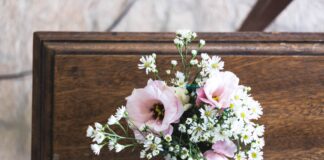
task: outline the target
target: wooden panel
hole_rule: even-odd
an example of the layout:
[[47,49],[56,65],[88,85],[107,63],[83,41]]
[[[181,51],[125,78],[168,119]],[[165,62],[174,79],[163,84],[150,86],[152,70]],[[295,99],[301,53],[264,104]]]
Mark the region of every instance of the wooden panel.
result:
[[[137,43],[126,40],[117,43],[110,40],[93,40],[86,41],[87,33],[82,34],[78,33],[77,36],[82,37],[80,41],[59,39],[55,40],[44,38],[36,43],[39,48],[35,46],[34,77],[33,128],[33,159],[57,159],[61,160],[72,159],[86,160],[91,159],[111,159],[115,160],[138,159],[139,153],[122,152],[121,154],[115,154],[104,149],[101,156],[94,156],[89,147],[91,140],[85,137],[85,131],[88,125],[96,121],[105,122],[117,107],[125,103],[125,97],[131,93],[132,89],[142,87],[146,84],[147,78],[143,72],[137,69],[138,60],[141,54],[155,51],[159,55],[158,64],[163,68],[167,67],[171,59],[175,57],[175,50],[171,44],[165,44],[173,37],[171,34],[154,43],[146,37],[155,37],[156,34],[140,36],[143,40]],[[322,159],[324,155],[324,58],[323,43],[318,39],[309,40],[312,35],[302,37],[311,41],[296,42],[301,39],[296,39],[292,42],[270,39],[257,42],[249,42],[219,39],[215,37],[214,41],[209,42],[206,49],[209,53],[221,55],[225,61],[225,69],[233,71],[240,77],[241,83],[252,87],[252,93],[255,98],[260,101],[264,108],[264,115],[260,122],[266,124],[266,136],[265,159],[294,159],[298,160],[307,159]],[[128,39],[133,39],[136,34],[130,34]],[[224,34],[223,37],[230,37],[235,34]],[[67,39],[77,35],[71,34]],[[147,45],[152,44],[152,49]],[[112,38],[107,35],[106,39]],[[209,40],[213,37],[209,35]],[[54,33],[54,37],[58,35]]]

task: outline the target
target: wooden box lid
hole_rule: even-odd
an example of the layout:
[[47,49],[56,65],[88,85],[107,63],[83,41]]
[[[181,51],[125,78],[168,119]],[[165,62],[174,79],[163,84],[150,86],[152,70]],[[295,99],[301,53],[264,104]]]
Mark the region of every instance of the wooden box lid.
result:
[[[178,55],[173,43],[174,34],[170,33],[99,33],[55,32],[36,32],[34,36],[33,97],[32,143],[32,160],[68,160],[75,159],[79,160],[106,159],[120,160],[139,159],[139,152],[124,152],[117,154],[110,152],[105,148],[100,156],[93,155],[90,148],[91,140],[85,137],[87,126],[96,121],[104,123],[110,115],[114,113],[116,108],[125,103],[125,97],[131,93],[133,88],[144,87],[148,78],[143,71],[136,68],[140,55],[148,54],[155,52],[158,56],[158,64],[164,68],[168,66],[171,60]],[[252,93],[256,100],[260,101],[264,109],[264,115],[260,122],[266,125],[266,146],[264,152],[265,160],[310,159],[323,159],[324,153],[324,34],[290,33],[198,33],[198,37],[206,40],[207,44],[203,52],[219,55],[225,60],[225,70],[230,70],[239,76],[242,84],[252,87]]]

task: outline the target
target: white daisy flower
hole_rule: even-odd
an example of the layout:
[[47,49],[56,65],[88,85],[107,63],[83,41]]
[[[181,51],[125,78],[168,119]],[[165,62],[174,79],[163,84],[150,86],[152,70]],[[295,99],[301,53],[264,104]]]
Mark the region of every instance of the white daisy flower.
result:
[[86,137],[87,135],[87,137],[91,137],[92,138],[94,134],[94,128],[92,126],[88,126],[87,131]]
[[113,125],[117,123],[119,120],[115,117],[117,116],[111,115],[109,119],[108,120],[108,125]]
[[249,151],[248,154],[248,159],[251,160],[262,160],[263,158],[263,152],[255,149],[253,149]]
[[104,145],[92,144],[91,143],[91,148],[95,155],[99,155],[100,153],[100,151],[103,146]]
[[122,118],[125,118],[126,116],[126,110],[125,106],[121,106],[121,107],[117,109],[116,116],[115,116],[118,121]]
[[115,149],[117,153],[123,150],[123,148],[124,150],[126,146],[122,145],[117,143],[115,146]]
[[260,106],[259,102],[256,101],[251,98],[252,99],[250,99],[248,104],[251,115],[250,114],[251,119],[256,119],[260,118],[263,113],[261,105]]
[[111,139],[108,144],[108,147],[111,152],[113,149],[114,149],[117,142],[116,143],[116,139]]
[[260,137],[264,135],[264,130],[265,130],[263,125],[257,125],[254,130],[253,135],[255,138]]
[[104,133],[101,132],[97,132],[95,135],[94,139],[92,140],[98,143],[99,144],[103,142],[106,137],[105,137]]
[[138,68],[140,69],[144,69],[146,70],[146,74],[148,74],[150,72],[154,72],[158,71],[156,69],[155,60],[154,56],[143,56],[140,58],[140,62],[143,62],[140,64],[138,64]]
[[186,126],[182,124],[180,124],[178,128],[179,131],[183,133],[187,132],[186,131]]
[[221,59],[221,58],[217,56],[212,56],[211,60],[210,58],[208,64],[207,69],[209,73],[214,73],[220,71],[218,70],[223,70],[224,64],[223,60],[222,62]]
[[201,114],[201,117],[204,121],[206,123],[210,122],[215,123],[215,120],[214,119],[217,113],[215,112],[218,112],[211,107],[205,107],[203,108],[205,109],[201,108],[199,110]]
[[96,131],[100,131],[104,128],[103,127],[100,123],[96,122],[94,123],[95,125]]
[[251,147],[257,149],[262,149],[264,147],[265,143],[263,136],[262,138],[259,138],[255,139],[255,141],[251,143]]
[[235,160],[246,160],[247,158],[245,152],[241,152],[243,151],[240,152],[235,155]]

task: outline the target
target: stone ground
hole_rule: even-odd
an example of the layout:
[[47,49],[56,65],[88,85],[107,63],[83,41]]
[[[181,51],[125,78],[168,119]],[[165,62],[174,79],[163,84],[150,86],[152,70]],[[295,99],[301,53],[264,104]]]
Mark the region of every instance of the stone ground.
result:
[[[0,40],[0,137],[0,160],[21,160],[30,159],[31,133],[31,108],[32,78],[31,74],[32,64],[32,36],[34,31],[104,31],[115,22],[116,19],[125,8],[132,1],[122,0],[90,0],[86,1],[74,0],[0,0],[0,27],[1,31]],[[111,31],[174,31],[178,29],[187,28],[196,31],[230,32],[237,30],[256,0],[220,0],[216,1],[212,0],[166,0],[162,1],[144,0],[136,0],[126,15]],[[324,32],[324,1],[318,0],[312,0],[312,4],[307,0],[295,0],[265,31],[313,32]]]

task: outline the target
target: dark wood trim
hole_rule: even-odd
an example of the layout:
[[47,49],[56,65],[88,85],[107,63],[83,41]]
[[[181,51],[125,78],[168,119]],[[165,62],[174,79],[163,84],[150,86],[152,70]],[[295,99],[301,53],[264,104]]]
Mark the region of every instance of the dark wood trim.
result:
[[[82,54],[86,55],[93,54],[97,55],[100,54],[111,55],[128,54],[139,55],[156,51],[160,54],[167,54],[171,55],[176,53],[172,41],[174,37],[174,33],[95,33],[87,32],[83,33],[77,32],[37,32],[34,34],[33,59],[33,86],[32,131],[32,160],[52,160],[52,142],[53,108],[55,105],[53,101],[54,93],[54,77],[55,55],[75,55]],[[260,33],[254,32],[252,33],[198,33],[199,37],[207,40],[207,45],[204,51],[224,55],[235,55],[252,56],[256,55],[273,56],[283,56],[287,55],[300,56],[324,56],[324,33]]]
[[258,0],[254,7],[252,9],[247,17],[242,24],[239,30],[240,31],[263,31],[270,24],[271,24],[274,19],[293,1],[291,0],[282,0],[278,1],[272,0]]

